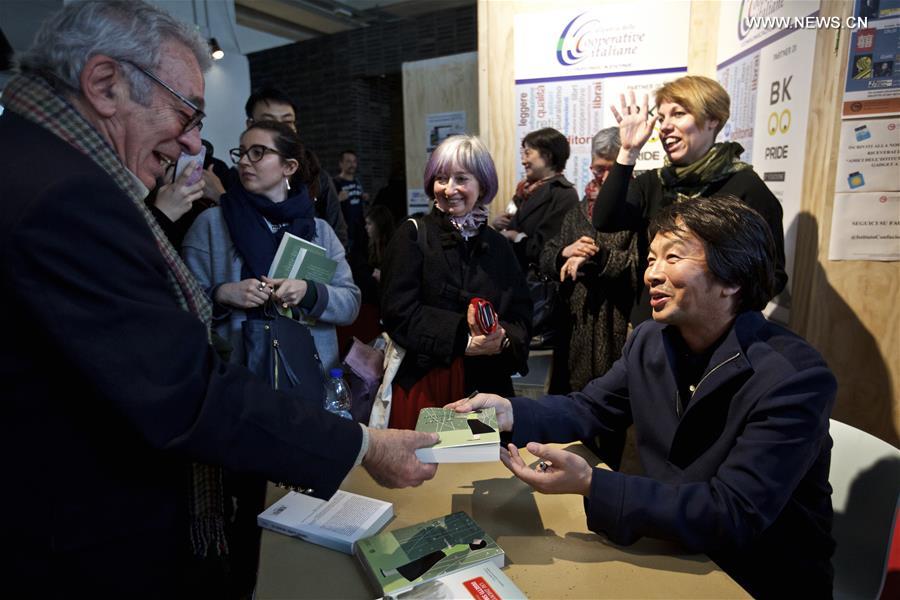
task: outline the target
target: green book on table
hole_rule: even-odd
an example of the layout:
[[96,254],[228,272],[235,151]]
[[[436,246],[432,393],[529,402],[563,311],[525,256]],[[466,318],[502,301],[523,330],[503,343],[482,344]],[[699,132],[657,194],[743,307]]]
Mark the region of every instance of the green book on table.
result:
[[357,541],[354,552],[378,591],[385,596],[395,596],[420,584],[490,560],[500,568],[504,565],[504,552],[489,535],[464,512],[457,512],[442,517],[406,527],[380,533]]
[[429,407],[421,410],[415,427],[416,431],[439,433],[440,441],[433,446],[416,450],[417,459],[427,463],[489,462],[499,460],[500,433],[494,408],[484,408],[468,413],[458,413],[450,409]]
[[268,277],[275,279],[289,278],[294,279],[304,279],[326,284],[331,282],[337,267],[337,263],[327,256],[325,248],[285,231],[269,270]]

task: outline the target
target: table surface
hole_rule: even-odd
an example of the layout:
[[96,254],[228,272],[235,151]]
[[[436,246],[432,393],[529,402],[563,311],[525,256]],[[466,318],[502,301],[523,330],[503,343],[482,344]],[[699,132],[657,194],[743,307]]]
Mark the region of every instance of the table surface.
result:
[[[676,545],[646,538],[627,548],[615,545],[587,529],[581,497],[573,495],[541,495],[514,477],[501,463],[440,464],[435,478],[419,487],[393,491],[378,486],[363,468],[355,468],[341,486],[344,490],[393,502],[395,516],[386,529],[399,528],[457,511],[465,511],[506,550],[506,574],[531,599],[636,598],[749,598],[744,590],[704,555],[687,554]],[[360,599],[377,597],[354,557],[293,538],[263,530],[256,598],[260,600],[311,598]],[[270,485],[268,503],[273,502],[285,492]],[[589,457],[586,449],[575,444],[568,449]],[[526,461],[535,459],[523,451]]]

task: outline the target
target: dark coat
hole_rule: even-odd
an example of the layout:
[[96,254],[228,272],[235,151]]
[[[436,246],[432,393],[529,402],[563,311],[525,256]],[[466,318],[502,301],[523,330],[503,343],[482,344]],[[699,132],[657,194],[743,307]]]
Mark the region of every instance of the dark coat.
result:
[[[599,231],[608,232],[627,230],[639,232],[643,238],[639,248],[640,257],[646,258],[649,242],[645,236],[650,219],[665,206],[662,184],[655,170],[647,171],[632,179],[634,166],[615,163],[599,192],[593,215],[593,224]],[[752,169],[737,171],[730,177],[712,184],[705,195],[724,194],[736,196],[758,212],[769,225],[776,246],[775,283],[775,294],[781,292],[786,284],[785,258],[783,226],[783,210],[780,202]]]
[[539,188],[526,201],[517,196],[513,198],[517,211],[510,221],[508,228],[528,235],[519,242],[513,244],[516,255],[523,270],[527,270],[530,264],[538,265],[541,251],[547,241],[557,235],[565,216],[570,210],[578,205],[578,194],[573,185],[561,174],[550,179]]
[[485,224],[476,236],[466,242],[444,214],[435,209],[424,218],[427,255],[423,257],[415,224],[409,219],[399,227],[386,251],[382,279],[382,317],[386,332],[408,352],[393,382],[408,390],[433,368],[449,366],[453,359],[464,354],[468,339],[467,308],[472,297],[482,297],[492,303],[511,342],[508,348],[498,355],[464,358],[466,392],[477,389],[484,392],[507,393],[512,392],[511,373],[527,371],[528,344],[530,337],[532,306],[523,274],[505,238]]
[[634,232],[600,233],[593,228],[587,213],[587,201],[582,201],[565,216],[558,235],[547,241],[540,257],[541,271],[555,281],[559,281],[559,273],[566,260],[561,254],[562,250],[583,236],[591,237],[599,248],[597,253],[581,265],[578,278],[573,282],[569,277],[559,286],[559,298],[565,303],[562,316],[558,321],[562,343],[556,344],[553,350],[553,377],[549,393],[567,393],[573,390],[580,390],[591,380],[607,372],[619,357],[627,336],[630,312],[642,285],[642,274],[639,269],[640,260],[637,254],[637,236]]
[[37,126],[8,111],[0,117],[0,139],[17,142],[0,144],[0,326],[6,342],[0,348],[0,376],[4,383],[0,443],[6,492],[0,495],[0,538],[15,555],[0,562],[5,585],[22,586],[35,597],[176,597],[188,559],[189,534],[187,506],[190,462],[201,461],[314,489],[314,495],[326,499],[336,490],[359,454],[362,434],[358,425],[322,411],[319,397],[296,399],[275,391],[240,366],[223,363],[207,342],[207,330],[197,318],[179,307],[167,280],[168,269],[149,228],[133,203],[89,157]]
[[644,536],[676,541],[692,551],[704,552],[755,597],[830,597],[833,572],[829,561],[835,546],[830,534],[832,517],[831,490],[828,480],[832,442],[828,430],[837,382],[818,352],[799,336],[765,319],[760,312],[741,313],[717,350],[684,411],[680,407],[668,327],[648,320],[633,332],[620,359],[606,375],[589,383],[582,393],[546,397],[537,401],[515,398],[513,442],[521,447],[529,441],[563,442],[623,431],[634,423],[638,452],[646,477],[594,469],[590,493],[585,502],[588,527],[620,544],[629,544]]

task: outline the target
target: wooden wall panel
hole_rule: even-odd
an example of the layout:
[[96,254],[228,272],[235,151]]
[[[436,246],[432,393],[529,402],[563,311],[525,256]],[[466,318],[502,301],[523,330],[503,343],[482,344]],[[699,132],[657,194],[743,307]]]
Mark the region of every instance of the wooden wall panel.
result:
[[[900,445],[900,316],[896,306],[900,293],[900,262],[850,261],[828,261],[828,253],[839,139],[840,109],[850,35],[848,30],[826,29],[818,32],[813,82],[802,209],[799,221],[797,255],[795,262],[791,326],[822,352],[838,379],[839,391],[833,417],[871,433],[896,446]],[[852,3],[831,0],[822,3],[821,16],[849,16]]]
[[[831,261],[827,260],[839,136],[840,102],[850,31],[825,29],[818,31],[813,78],[801,214],[799,218],[790,326],[822,352],[840,383],[834,416],[898,446],[900,427],[900,314],[895,305],[900,295],[900,262]],[[515,165],[510,158],[517,155],[519,140],[515,139],[513,30],[514,14],[596,6],[597,2],[559,0],[551,4],[518,0],[478,0],[478,49],[480,130],[497,163],[500,185],[499,200],[511,198],[515,183]],[[706,0],[683,2],[691,12],[688,72],[715,77],[719,3]],[[847,17],[853,4],[840,0],[823,0],[820,15]],[[493,210],[499,213],[506,202],[494,202]]]
[[406,176],[408,189],[421,189],[423,184],[423,172],[427,160],[426,147],[426,115],[435,113],[465,111],[467,133],[476,134],[479,130],[478,62],[477,53],[471,52],[427,60],[403,63],[402,70],[404,128]]

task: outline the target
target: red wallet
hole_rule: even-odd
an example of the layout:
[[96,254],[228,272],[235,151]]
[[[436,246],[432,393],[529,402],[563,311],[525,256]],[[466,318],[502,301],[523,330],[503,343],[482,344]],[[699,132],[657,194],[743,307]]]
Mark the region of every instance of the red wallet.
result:
[[482,334],[487,335],[493,333],[497,328],[498,320],[497,315],[490,301],[477,297],[471,299],[470,304],[475,308],[475,319],[477,327],[481,330]]

